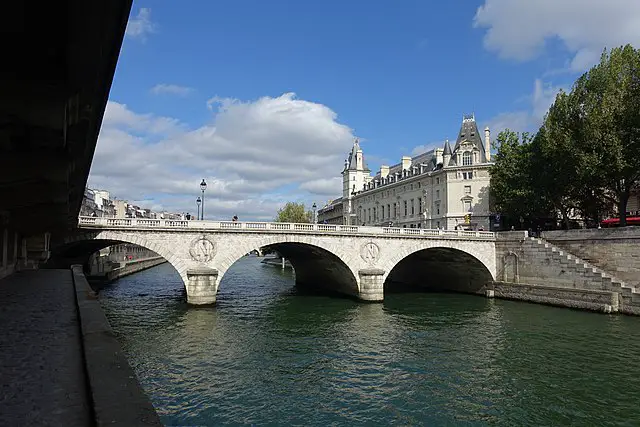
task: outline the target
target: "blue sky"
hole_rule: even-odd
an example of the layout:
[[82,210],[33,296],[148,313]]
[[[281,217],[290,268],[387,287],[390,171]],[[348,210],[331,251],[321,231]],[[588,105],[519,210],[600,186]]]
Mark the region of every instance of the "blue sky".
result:
[[154,207],[193,212],[198,183],[203,176],[209,181],[207,216],[213,218],[270,219],[286,199],[321,204],[339,194],[342,163],[354,135],[363,139],[363,149],[372,169],[398,161],[400,156],[439,146],[445,138],[455,139],[463,114],[474,113],[481,126],[489,125],[494,136],[506,126],[518,131],[535,130],[559,88],[568,88],[578,75],[596,62],[602,48],[628,43],[640,45],[640,2],[629,0],[540,0],[536,2],[514,0],[366,2],[350,1],[192,1],[188,6],[169,0],[135,1],[90,177],[90,185],[112,190],[115,196]]

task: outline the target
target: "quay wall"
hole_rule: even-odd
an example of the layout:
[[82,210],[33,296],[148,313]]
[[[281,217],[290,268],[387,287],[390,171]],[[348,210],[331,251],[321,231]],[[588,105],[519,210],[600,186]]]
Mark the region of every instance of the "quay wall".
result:
[[168,262],[163,257],[158,256],[122,262],[120,267],[112,270],[106,273],[106,280],[110,282],[137,272],[145,270],[163,263]]
[[97,290],[120,278],[148,269],[168,261],[162,257],[158,256],[153,256],[148,258],[137,259],[116,263],[117,267],[112,267],[110,270],[107,266],[103,274],[89,276],[88,279],[92,286]]
[[549,242],[590,263],[632,286],[640,286],[640,227],[633,227],[593,229],[560,230],[543,232],[542,237]]
[[100,305],[96,295],[91,289],[80,265],[73,265],[72,271],[77,307],[80,323],[85,366],[90,394],[92,398],[95,426],[161,426],[162,424],[151,402],[139,383]]
[[[633,287],[567,251],[544,240],[529,237],[527,231],[498,233],[496,244],[496,260],[497,270],[496,281],[487,285],[486,296],[533,302],[613,313],[640,314],[640,294],[636,294]],[[591,245],[597,246],[597,242]]]

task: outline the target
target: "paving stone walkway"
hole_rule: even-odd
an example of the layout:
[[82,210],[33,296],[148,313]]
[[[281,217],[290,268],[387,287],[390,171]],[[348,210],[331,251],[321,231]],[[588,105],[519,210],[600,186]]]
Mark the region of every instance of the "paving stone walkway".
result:
[[93,424],[87,392],[78,316],[75,303],[75,295],[71,272],[67,270],[38,270],[19,272],[0,281],[0,426],[89,426]]

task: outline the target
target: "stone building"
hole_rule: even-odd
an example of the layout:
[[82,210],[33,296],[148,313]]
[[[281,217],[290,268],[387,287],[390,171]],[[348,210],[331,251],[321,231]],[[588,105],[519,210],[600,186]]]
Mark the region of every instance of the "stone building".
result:
[[481,136],[474,115],[464,116],[454,147],[447,140],[443,147],[413,157],[405,156],[394,166],[382,165],[377,174],[373,176],[364,159],[363,152],[356,138],[343,170],[343,196],[319,210],[318,222],[337,223],[335,203],[342,203],[342,224],[377,226],[389,226],[409,228],[426,228],[490,230],[489,194],[491,158],[490,153],[490,132],[487,127]]
[[343,197],[337,199],[331,200],[324,206],[318,210],[317,218],[319,223],[334,224],[344,224],[343,205]]

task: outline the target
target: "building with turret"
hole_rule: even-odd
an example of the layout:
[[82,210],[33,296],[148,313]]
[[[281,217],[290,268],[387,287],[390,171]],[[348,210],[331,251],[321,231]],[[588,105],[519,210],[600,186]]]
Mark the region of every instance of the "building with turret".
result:
[[[381,166],[377,174],[373,176],[365,161],[363,152],[356,138],[343,169],[343,193],[341,198],[332,201],[318,211],[318,221],[353,225],[388,226],[411,228],[438,228],[447,229],[490,230],[489,194],[491,158],[490,149],[490,131],[487,127],[481,136],[474,115],[464,116],[454,146],[447,140],[442,147],[412,157],[404,156],[398,164]],[[341,209],[336,208],[338,204],[342,205]]]

